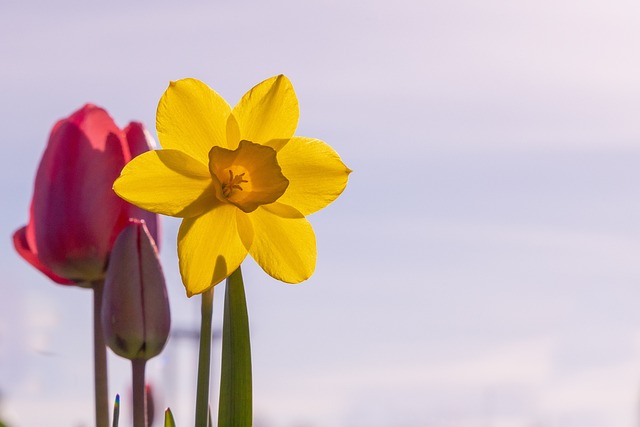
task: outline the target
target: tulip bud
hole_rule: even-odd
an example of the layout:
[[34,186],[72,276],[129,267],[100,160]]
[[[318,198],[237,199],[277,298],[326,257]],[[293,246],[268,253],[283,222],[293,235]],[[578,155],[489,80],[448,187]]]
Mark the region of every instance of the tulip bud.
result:
[[15,248],[22,257],[56,282],[66,284],[79,284],[103,279],[110,251],[115,239],[131,217],[145,219],[153,236],[157,238],[156,230],[157,216],[136,208],[120,199],[112,190],[112,185],[123,167],[132,157],[131,152],[139,153],[150,149],[148,136],[140,123],[132,123],[124,131],[118,128],[106,111],[88,103],[69,117],[58,122],[54,127],[37,171],[28,224],[15,232],[13,238]]
[[170,329],[170,314],[166,286],[156,246],[143,221],[131,221],[118,236],[114,245],[106,275],[102,308],[102,325],[107,345],[117,354],[130,360],[137,359],[147,360],[159,354],[165,345]]

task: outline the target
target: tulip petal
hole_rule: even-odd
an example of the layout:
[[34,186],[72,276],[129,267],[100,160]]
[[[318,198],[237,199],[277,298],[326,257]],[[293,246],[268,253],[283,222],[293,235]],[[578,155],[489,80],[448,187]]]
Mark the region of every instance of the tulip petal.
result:
[[260,83],[246,93],[237,105],[233,108],[232,114],[236,119],[240,127],[241,134],[240,138],[264,145],[268,145],[270,140],[279,140],[292,138],[296,129],[299,117],[299,107],[297,98],[292,85],[288,78],[283,75],[278,75]]
[[208,160],[208,154],[213,145],[228,148],[226,137],[227,118],[230,112],[230,107],[223,98],[201,81],[194,79],[185,79],[171,82],[160,100],[157,111],[156,124],[158,135],[163,148],[184,151],[192,157],[206,164]]
[[293,208],[277,203],[270,205],[262,206],[246,216],[250,218],[254,233],[252,245],[249,250],[250,254],[266,273],[276,279],[289,283],[299,283],[309,278],[315,269],[316,259],[316,244],[315,235],[310,224],[302,214]]
[[165,149],[150,151],[135,158],[124,167],[120,176],[113,185],[114,191],[122,198],[144,209],[161,214],[179,217],[191,217],[196,216],[211,208],[217,203],[215,187],[207,166],[203,164],[181,151]]
[[236,270],[247,255],[247,251],[240,238],[236,217],[237,208],[230,204],[223,204],[198,217],[184,219],[180,227],[178,238],[178,251],[181,276],[189,297],[206,291],[223,280]]
[[282,170],[283,175],[289,180],[289,186],[283,195],[277,201],[292,206],[303,214],[308,215],[325,207],[335,200],[345,189],[351,170],[345,166],[337,153],[327,144],[317,139],[294,136],[278,153],[278,162]]
[[[100,151],[104,150],[106,144],[108,143],[110,134],[117,136],[124,143],[124,134],[117,126],[113,120],[105,110],[92,104],[87,104],[73,114],[65,121],[74,124],[79,128],[89,141],[94,149]],[[124,156],[127,161],[131,156],[125,143],[123,147]]]
[[124,131],[128,145],[130,150],[131,158],[133,158],[143,153],[157,148],[156,142],[146,128],[139,122],[132,122],[122,131]]
[[26,231],[27,227],[25,226],[17,230],[13,235],[13,240],[14,246],[19,255],[34,267],[39,270],[55,282],[60,284],[69,285],[73,285],[77,283],[59,276],[54,273],[43,264],[41,263],[33,249],[29,246],[26,235]]
[[118,225],[126,204],[112,192],[111,186],[125,162],[124,144],[117,133],[106,134],[106,141],[97,142],[85,135],[80,128],[71,121],[66,121],[55,128],[44,153],[35,180],[32,210],[33,233],[39,260],[56,274],[71,280],[88,281],[101,279],[104,275],[108,254],[119,230]]

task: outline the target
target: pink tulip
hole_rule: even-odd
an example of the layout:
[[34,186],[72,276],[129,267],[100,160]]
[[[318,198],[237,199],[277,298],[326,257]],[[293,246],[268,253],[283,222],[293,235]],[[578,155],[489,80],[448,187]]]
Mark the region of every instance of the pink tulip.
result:
[[131,218],[144,219],[154,239],[158,237],[158,216],[122,201],[112,190],[113,181],[118,177],[122,168],[133,157],[150,149],[154,142],[140,123],[132,122],[123,130],[119,129],[104,109],[88,104],[68,117],[58,122],[54,126],[37,172],[30,212],[29,223],[14,233],[13,239],[16,250],[28,262],[58,283],[86,286],[86,283],[104,278],[109,255],[115,239]]
[[132,360],[137,359],[147,360],[159,354],[166,342],[170,327],[170,311],[165,281],[156,247],[144,223],[140,221],[132,221],[121,233],[115,242],[105,281],[102,309],[102,325],[107,345],[118,355]]

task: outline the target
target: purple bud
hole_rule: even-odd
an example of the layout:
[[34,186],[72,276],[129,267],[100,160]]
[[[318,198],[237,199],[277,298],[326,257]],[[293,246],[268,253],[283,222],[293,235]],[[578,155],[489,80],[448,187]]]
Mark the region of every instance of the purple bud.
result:
[[165,281],[158,255],[157,248],[144,222],[132,219],[115,240],[106,275],[102,308],[102,324],[107,345],[117,354],[130,360],[137,359],[147,360],[159,354],[165,345],[170,329],[170,311]]

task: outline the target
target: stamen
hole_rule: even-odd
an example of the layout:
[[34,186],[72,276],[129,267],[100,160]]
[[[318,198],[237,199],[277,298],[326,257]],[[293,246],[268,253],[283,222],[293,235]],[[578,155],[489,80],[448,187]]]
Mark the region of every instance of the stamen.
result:
[[244,173],[239,174],[234,176],[232,171],[233,170],[229,169],[229,181],[223,185],[223,195],[228,198],[234,189],[237,189],[243,191],[241,184],[249,182],[243,179]]

